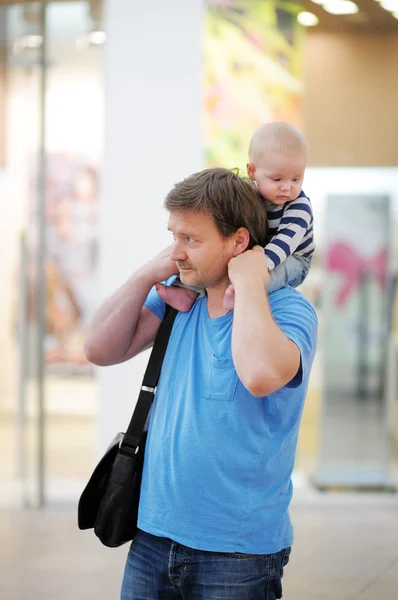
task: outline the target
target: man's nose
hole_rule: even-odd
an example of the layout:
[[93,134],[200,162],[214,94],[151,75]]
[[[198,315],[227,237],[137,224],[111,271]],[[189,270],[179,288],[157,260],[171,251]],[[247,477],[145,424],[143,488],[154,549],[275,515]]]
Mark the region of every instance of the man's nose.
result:
[[182,261],[186,260],[186,254],[179,241],[175,241],[170,252],[170,259],[174,262]]

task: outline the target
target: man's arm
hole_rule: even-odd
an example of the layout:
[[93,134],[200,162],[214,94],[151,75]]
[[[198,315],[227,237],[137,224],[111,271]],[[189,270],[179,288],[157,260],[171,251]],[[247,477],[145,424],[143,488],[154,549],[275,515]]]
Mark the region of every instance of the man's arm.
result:
[[176,264],[169,259],[170,248],[168,247],[140,269],[97,310],[90,326],[84,347],[85,356],[91,362],[99,366],[107,366],[117,364],[126,361],[152,345],[161,321],[154,313],[143,305],[153,285],[170,277],[177,271]]
[[300,352],[295,343],[288,339],[274,321],[265,289],[269,276],[263,249],[257,246],[252,250],[247,251],[231,260],[229,264],[229,276],[235,288],[235,305],[233,318],[232,341],[232,355],[237,373],[244,386],[255,396],[259,397],[268,395],[286,385],[293,379],[300,369]]

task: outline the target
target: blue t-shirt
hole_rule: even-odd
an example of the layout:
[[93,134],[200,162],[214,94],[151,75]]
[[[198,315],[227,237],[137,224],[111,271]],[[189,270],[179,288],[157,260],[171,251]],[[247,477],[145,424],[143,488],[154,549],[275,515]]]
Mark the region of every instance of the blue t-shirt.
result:
[[[293,469],[300,421],[316,344],[317,317],[310,303],[296,290],[286,287],[271,294],[269,298],[274,319],[288,338],[295,342],[301,353],[301,370],[290,384],[266,397],[254,397],[241,383],[235,370],[231,351],[232,313],[213,319],[209,317],[206,298],[198,299],[189,312],[177,314],[167,349],[150,418],[139,509],[138,528],[156,536],[166,537],[186,546],[204,551],[264,554],[277,552],[293,544],[293,532],[288,510],[292,494],[291,474]],[[153,288],[144,304],[162,320],[166,306]]]

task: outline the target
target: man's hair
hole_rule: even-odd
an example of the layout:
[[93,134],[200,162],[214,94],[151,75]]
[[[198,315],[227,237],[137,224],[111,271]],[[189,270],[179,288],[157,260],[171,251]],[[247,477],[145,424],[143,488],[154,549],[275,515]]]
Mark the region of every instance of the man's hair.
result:
[[265,152],[271,150],[289,154],[303,154],[306,156],[308,152],[308,144],[303,134],[296,128],[288,123],[280,122],[270,122],[259,127],[254,133],[251,140],[249,148],[249,162],[255,162],[264,155]]
[[236,171],[220,168],[212,168],[196,173],[177,183],[167,196],[164,203],[166,209],[170,211],[179,211],[207,213],[212,216],[218,230],[223,237],[227,238],[237,231],[240,227],[246,228],[250,235],[249,249],[258,244],[264,247],[267,242],[267,234],[268,224],[265,205],[255,186],[249,179],[239,177]]

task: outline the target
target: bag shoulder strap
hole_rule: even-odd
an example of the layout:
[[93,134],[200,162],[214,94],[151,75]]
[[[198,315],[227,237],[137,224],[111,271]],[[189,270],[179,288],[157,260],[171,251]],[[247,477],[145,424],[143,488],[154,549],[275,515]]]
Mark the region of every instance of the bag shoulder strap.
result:
[[144,376],[137,403],[130,422],[123,439],[120,448],[130,453],[135,453],[140,441],[155,394],[158,381],[164,357],[175,318],[178,311],[166,304],[166,310],[164,318],[159,327]]

